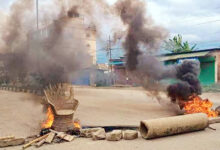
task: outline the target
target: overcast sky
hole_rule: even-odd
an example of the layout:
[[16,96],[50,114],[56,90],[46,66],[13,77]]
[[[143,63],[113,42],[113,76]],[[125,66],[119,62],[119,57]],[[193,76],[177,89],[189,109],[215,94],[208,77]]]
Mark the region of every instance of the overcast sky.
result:
[[[155,23],[164,26],[169,32],[171,37],[177,34],[181,34],[185,40],[187,40],[192,43],[205,42],[215,42],[220,41],[220,0],[145,0],[147,9],[147,15],[150,15],[155,21]],[[117,0],[107,0],[111,3],[113,3]]]
[[[171,36],[175,35],[179,33],[179,34],[183,35],[184,40],[188,40],[191,43],[196,42],[194,43],[201,42],[213,42],[220,41],[220,0],[146,0],[147,14],[145,15],[150,15],[155,21],[155,23],[163,26],[168,30]],[[14,0],[0,0],[0,9],[4,11],[8,9],[10,5]],[[112,4],[118,0],[106,0],[111,4]],[[39,0],[40,1],[44,2],[47,0]]]

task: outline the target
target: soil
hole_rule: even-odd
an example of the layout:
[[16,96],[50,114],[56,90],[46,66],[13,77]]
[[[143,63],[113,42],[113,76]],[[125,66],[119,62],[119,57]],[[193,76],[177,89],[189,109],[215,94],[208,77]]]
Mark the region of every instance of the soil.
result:
[[[165,117],[170,116],[177,115],[173,108],[176,106],[171,106],[166,99],[161,103],[164,105],[160,105],[156,99],[149,96],[145,91],[140,88],[103,88],[81,87],[74,87],[75,98],[79,100],[80,104],[74,117],[81,119],[81,124],[90,126],[95,125],[99,126],[124,125],[139,125],[140,121],[145,119]],[[220,144],[219,140],[220,132],[220,124],[215,124],[210,126],[216,130],[207,129],[202,131],[179,135],[178,135],[151,140],[145,140],[140,137],[136,140],[128,141],[122,140],[118,142],[100,141],[93,141],[90,139],[83,139],[85,138],[76,139],[72,142],[59,144],[46,145],[37,149],[48,150],[69,150],[73,149],[86,150],[84,149],[97,150],[102,149],[109,150],[107,149],[130,150],[138,149],[175,150],[182,149],[193,150],[197,149],[202,150],[215,150],[220,149]],[[14,135],[17,137],[26,137],[38,133],[40,129],[40,125],[45,117],[45,113],[42,111],[43,107],[40,103],[42,98],[26,93],[18,93],[6,91],[0,91],[0,137],[3,136]],[[214,104],[214,108],[220,105],[220,93],[206,93],[201,96],[204,98],[209,98]],[[5,150],[10,150],[21,149],[21,145],[16,147],[5,148]],[[27,149],[36,149],[34,146]]]

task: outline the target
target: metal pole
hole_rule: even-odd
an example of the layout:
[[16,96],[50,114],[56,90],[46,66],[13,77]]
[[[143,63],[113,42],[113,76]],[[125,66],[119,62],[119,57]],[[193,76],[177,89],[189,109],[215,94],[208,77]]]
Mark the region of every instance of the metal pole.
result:
[[[109,34],[109,49],[110,61],[111,62],[112,57],[111,50],[111,39]],[[112,65],[110,62],[110,67],[111,73],[112,71]]]
[[112,70],[113,72],[113,68],[111,62],[112,64],[112,53],[111,49],[112,51],[111,42],[111,38],[109,34],[108,46],[109,54],[109,61],[110,65],[109,63],[111,73],[110,71],[110,74],[111,84],[114,84],[114,80],[112,74],[113,76]]
[[39,29],[38,20],[39,19],[38,16],[38,0],[36,0],[36,17],[37,27],[37,31]]

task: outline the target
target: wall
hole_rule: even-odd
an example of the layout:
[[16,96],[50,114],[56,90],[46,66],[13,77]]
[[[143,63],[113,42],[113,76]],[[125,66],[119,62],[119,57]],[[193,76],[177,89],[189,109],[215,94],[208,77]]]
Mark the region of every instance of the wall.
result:
[[86,31],[85,36],[87,44],[86,45],[89,50],[89,52],[92,57],[93,64],[96,64],[97,60],[96,51],[96,32],[94,28],[87,28]]
[[[210,85],[215,83],[216,81],[216,74],[217,76],[216,72],[217,72],[215,64],[215,57],[213,56],[206,56],[204,57],[199,57],[198,59],[200,62],[200,70],[201,68],[200,72],[199,79],[202,85]],[[178,60],[169,60],[164,62],[165,65],[169,65],[176,64]]]
[[199,78],[201,83],[204,85],[208,85],[216,83],[215,82],[215,57],[211,56],[209,57],[203,57],[199,58],[201,71],[200,74]]
[[219,72],[220,68],[220,54],[216,54],[216,67],[218,71],[217,74],[217,82],[219,82],[220,80],[220,70]]

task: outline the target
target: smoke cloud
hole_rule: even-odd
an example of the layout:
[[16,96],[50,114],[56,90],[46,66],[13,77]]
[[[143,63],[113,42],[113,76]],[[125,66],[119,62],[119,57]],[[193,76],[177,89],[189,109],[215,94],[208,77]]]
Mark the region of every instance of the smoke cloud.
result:
[[176,83],[171,85],[167,87],[168,94],[171,98],[172,101],[175,102],[179,99],[180,100],[187,100],[191,95],[196,94],[198,95],[201,94],[201,89],[200,82],[198,78],[198,76],[200,72],[200,63],[197,61],[185,61],[180,65],[178,65],[175,67],[176,71],[176,78],[180,80],[180,82]]
[[[134,0],[119,0],[116,4],[116,8],[124,24],[128,26],[127,33],[125,40],[124,45],[123,45],[127,52],[127,68],[132,71],[133,70],[137,69],[138,61],[138,56],[145,52],[143,50],[144,50],[148,52],[159,48],[160,44],[165,37],[166,37],[167,33],[162,27],[156,26],[154,24],[151,18],[150,17],[146,17],[146,12],[145,3],[142,1],[138,0],[132,1]],[[143,49],[141,50],[141,48],[145,48]]]
[[[19,79],[19,81],[26,81],[29,74],[39,84],[45,86],[51,83],[66,82],[71,81],[74,74],[83,69],[91,67],[91,60],[85,38],[88,29],[95,29],[97,36],[103,38],[107,25],[109,30],[114,36],[116,42],[119,37],[124,40],[123,44],[126,54],[126,68],[135,79],[146,89],[156,94],[160,90],[167,90],[168,94],[171,98],[172,102],[176,102],[177,98],[185,100],[192,94],[201,94],[201,88],[198,78],[199,70],[199,63],[190,61],[183,62],[183,64],[165,67],[155,56],[156,53],[164,39],[167,37],[168,33],[163,27],[155,25],[152,19],[148,14],[146,10],[146,3],[141,0],[119,0],[112,6],[108,5],[104,0],[83,0],[80,2],[76,0],[69,0],[65,1],[59,0],[51,1],[51,6],[49,10],[43,9],[40,15],[40,23],[41,29],[36,31],[34,8],[34,0],[17,0],[12,6],[3,29],[5,31],[1,37],[6,51],[11,54],[5,62],[6,70],[5,74],[11,80],[15,82]],[[177,80],[177,83],[167,86],[163,86],[160,81],[169,78]],[[83,16],[83,26],[80,22],[80,16]],[[76,24],[72,24],[73,20],[79,19]]]
[[[198,78],[200,67],[198,62],[190,61],[184,61],[181,65],[165,66],[155,57],[155,52],[156,52],[167,35],[167,31],[163,28],[159,26],[155,26],[151,18],[146,16],[146,5],[143,1],[139,0],[119,0],[116,4],[117,11],[120,16],[123,23],[127,26],[127,30],[125,38],[123,45],[126,51],[126,62],[127,68],[137,80],[143,87],[151,92],[155,96],[160,100],[160,96],[158,96],[158,91],[163,90],[167,90],[169,96],[172,102],[176,102],[178,100],[187,100],[190,95],[195,94],[201,94],[201,87]],[[160,81],[164,79],[176,79],[177,83],[168,86],[167,89],[162,85]]]
[[[63,82],[70,82],[76,72],[84,68],[91,66],[92,60],[87,48],[85,38],[86,30],[81,22],[80,18],[73,18],[74,17],[79,17],[77,7],[72,7],[70,10],[66,11],[62,1],[56,1],[60,8],[53,8],[58,10],[57,15],[49,16],[45,18],[49,18],[54,17],[51,23],[37,31],[35,21],[35,14],[32,13],[34,9],[35,0],[17,0],[10,9],[9,15],[4,26],[4,31],[2,37],[8,57],[4,62],[4,65],[6,69],[5,74],[11,82],[31,83],[30,79],[39,85],[39,84],[44,87],[49,84],[53,84]],[[77,23],[73,24],[73,19],[75,19]],[[44,15],[48,15],[46,12]]]

